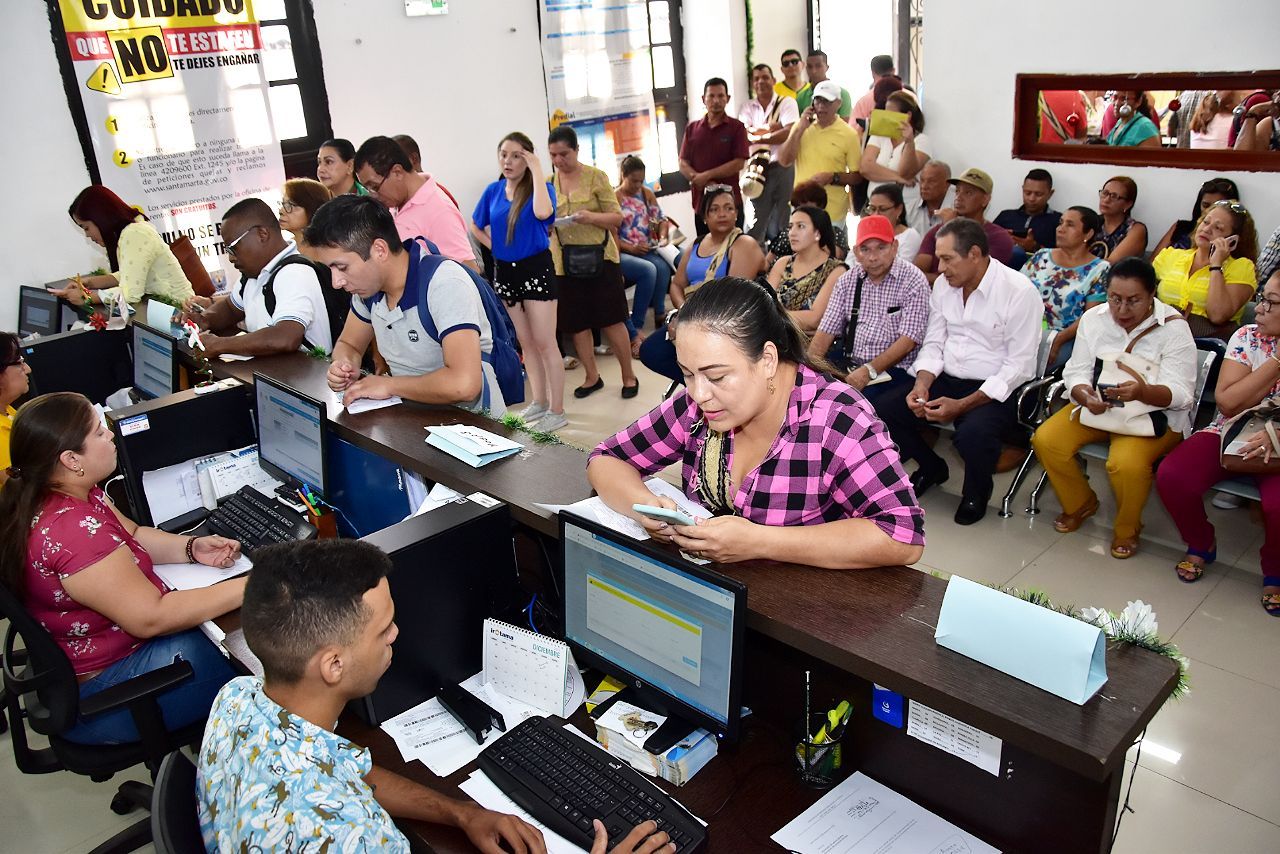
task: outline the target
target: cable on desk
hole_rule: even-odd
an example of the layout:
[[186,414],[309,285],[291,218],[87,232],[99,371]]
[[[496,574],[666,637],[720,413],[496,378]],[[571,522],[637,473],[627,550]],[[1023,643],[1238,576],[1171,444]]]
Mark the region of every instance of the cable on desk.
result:
[[350,520],[342,510],[342,509],[316,496],[316,503],[320,505],[328,508],[336,512],[352,531],[358,539],[363,536],[359,530]]
[[1142,745],[1145,738],[1145,727],[1136,741],[1137,749],[1133,763],[1133,767],[1123,803],[1120,808],[1113,834],[1112,843],[1113,848],[1119,832],[1121,823],[1126,812],[1135,812],[1130,805],[1130,799],[1141,753]]
[[538,630],[534,622],[533,611],[538,599],[536,592],[525,609],[527,616],[530,629],[537,633]]

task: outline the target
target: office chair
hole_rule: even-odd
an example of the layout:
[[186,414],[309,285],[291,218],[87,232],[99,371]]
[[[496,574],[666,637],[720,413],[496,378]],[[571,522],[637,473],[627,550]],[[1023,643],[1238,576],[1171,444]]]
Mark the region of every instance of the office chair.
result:
[[150,821],[153,843],[157,854],[201,854],[205,852],[198,815],[196,788],[196,766],[186,754],[175,750],[163,759],[155,779]]
[[[7,586],[0,584],[0,615],[9,620],[2,651],[4,699],[16,765],[25,774],[42,774],[66,769],[100,783],[142,761],[154,778],[164,757],[179,746],[199,742],[203,728],[202,722],[170,732],[165,729],[157,698],[163,692],[194,675],[190,663],[182,660],[123,682],[81,701],[73,666],[60,647]],[[88,745],[67,740],[63,734],[76,724],[78,714],[88,717],[122,708],[128,708],[142,740],[118,745]],[[123,816],[138,808],[150,808],[153,787],[134,781],[126,781],[119,786],[111,802],[111,811]],[[133,851],[151,841],[150,821],[143,819],[95,848],[92,854]],[[34,750],[28,742],[28,729],[48,737],[49,747]]]

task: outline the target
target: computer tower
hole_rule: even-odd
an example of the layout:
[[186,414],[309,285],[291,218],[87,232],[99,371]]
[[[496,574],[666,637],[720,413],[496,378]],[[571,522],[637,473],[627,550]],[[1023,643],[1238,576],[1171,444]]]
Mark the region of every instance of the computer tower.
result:
[[21,353],[31,368],[31,396],[66,391],[81,393],[94,403],[103,403],[110,394],[132,385],[132,363],[129,350],[129,331],[125,329],[92,330],[86,329],[35,338],[23,342]]
[[445,505],[362,538],[386,551],[394,565],[388,577],[399,630],[390,666],[373,693],[351,704],[359,718],[374,726],[435,696],[442,687],[464,681],[482,668],[482,621],[491,616],[508,619],[522,607],[507,506],[501,503],[489,508],[468,500]]

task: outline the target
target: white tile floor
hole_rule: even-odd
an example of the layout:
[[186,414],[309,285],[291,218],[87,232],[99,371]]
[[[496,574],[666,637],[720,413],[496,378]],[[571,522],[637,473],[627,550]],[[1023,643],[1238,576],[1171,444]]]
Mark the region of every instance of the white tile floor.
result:
[[[1231,550],[1194,585],[1180,584],[1171,568],[1179,556],[1173,527],[1155,499],[1148,505],[1142,552],[1130,561],[1115,561],[1108,556],[1109,532],[1094,521],[1070,536],[1056,534],[1050,525],[1059,508],[1047,489],[1040,516],[1025,517],[1026,486],[1010,519],[1000,519],[993,510],[977,525],[965,529],[952,523],[959,477],[922,500],[929,517],[927,549],[917,569],[1046,591],[1055,601],[1117,610],[1139,598],[1155,606],[1161,636],[1176,643],[1191,660],[1191,694],[1164,707],[1148,730],[1148,746],[1139,759],[1131,800],[1133,813],[1125,816],[1115,850],[1121,854],[1157,852],[1228,852],[1232,854],[1274,854],[1280,847],[1280,754],[1273,729],[1280,701],[1280,621],[1265,615],[1258,602],[1260,583],[1257,554],[1262,532],[1246,510],[1212,511],[1222,545]],[[29,778],[17,773],[5,735],[0,740],[0,850],[48,853],[84,851],[129,823],[108,810],[111,788],[66,773]],[[656,404],[668,383],[638,366],[642,394],[626,402],[617,395],[622,384],[616,359],[603,357],[599,360],[606,387],[586,400],[567,400],[570,423],[559,435],[572,444],[587,448]],[[1103,503],[1102,518],[1115,509],[1101,468],[1090,470]],[[582,370],[568,373],[567,387],[581,384]],[[996,487],[1002,495],[1008,475]],[[939,444],[949,454],[949,439]]]

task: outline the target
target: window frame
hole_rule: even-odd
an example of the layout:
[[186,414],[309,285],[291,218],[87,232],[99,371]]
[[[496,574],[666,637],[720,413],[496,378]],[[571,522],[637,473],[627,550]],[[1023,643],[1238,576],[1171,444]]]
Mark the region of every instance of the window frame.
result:
[[291,85],[298,85],[308,132],[305,136],[280,141],[286,177],[314,177],[315,160],[322,143],[333,137],[332,121],[324,78],[322,54],[314,16],[313,0],[284,0],[286,18],[265,18],[258,21],[259,27],[285,24],[289,31],[296,76],[267,82],[268,87]]
[[[677,152],[687,127],[689,113],[684,45],[683,0],[665,0],[669,5],[670,41],[656,43],[652,41],[652,19],[649,0],[645,0],[645,9],[651,69],[651,80],[656,81],[657,76],[653,67],[653,47],[670,47],[672,55],[674,83],[672,87],[652,89],[654,108],[655,130],[663,120],[673,122],[676,128]],[[678,171],[678,159],[675,171],[660,173],[655,194],[660,197],[690,190],[687,179]]]

